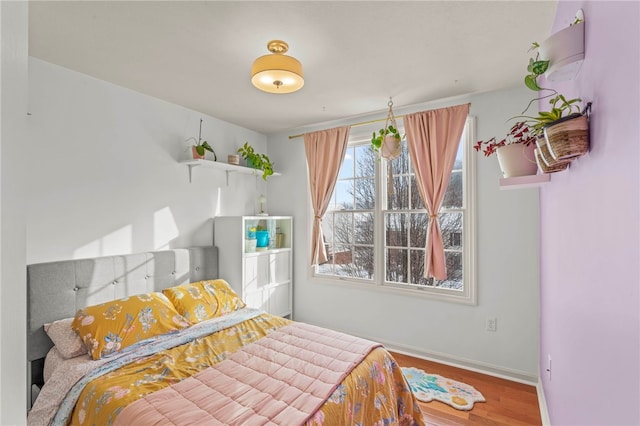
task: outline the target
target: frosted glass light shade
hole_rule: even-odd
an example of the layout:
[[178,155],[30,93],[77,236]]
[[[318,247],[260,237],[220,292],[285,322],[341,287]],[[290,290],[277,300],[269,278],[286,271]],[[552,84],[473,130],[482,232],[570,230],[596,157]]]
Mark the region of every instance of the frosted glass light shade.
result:
[[[286,43],[279,41],[271,41],[268,48],[274,53],[262,56],[255,60],[252,67],[251,80],[252,84],[257,88],[266,92],[273,93],[289,93],[294,92],[303,87],[304,81],[302,67],[301,63],[293,57],[283,54],[288,49]],[[281,44],[273,46],[276,42]]]

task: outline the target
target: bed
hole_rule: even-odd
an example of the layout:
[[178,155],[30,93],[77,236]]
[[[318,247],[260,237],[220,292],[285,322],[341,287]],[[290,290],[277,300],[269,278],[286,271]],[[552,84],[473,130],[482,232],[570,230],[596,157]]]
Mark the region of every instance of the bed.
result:
[[[192,248],[36,264],[27,266],[28,302],[28,376],[32,406],[27,420],[30,425],[63,424],[180,424],[382,425],[424,425],[420,409],[393,357],[381,345],[340,333],[274,316],[245,306],[218,275],[217,247],[197,247]],[[94,308],[118,306],[126,314],[128,303],[157,303],[172,332],[158,332],[125,348],[126,335],[122,342],[99,339],[88,355],[86,347],[77,348],[78,335],[69,332],[70,327],[92,327]],[[196,313],[181,305],[182,290],[196,288],[214,295],[214,315]],[[139,335],[144,327],[159,326],[164,322],[159,317],[135,330]],[[75,339],[73,345],[52,330],[64,330],[65,338]]]

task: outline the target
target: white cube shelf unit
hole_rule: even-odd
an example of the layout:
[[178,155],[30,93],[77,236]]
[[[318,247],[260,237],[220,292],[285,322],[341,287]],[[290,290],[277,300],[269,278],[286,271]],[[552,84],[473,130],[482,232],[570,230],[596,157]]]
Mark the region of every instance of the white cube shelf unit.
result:
[[[219,252],[219,276],[228,282],[248,306],[261,309],[275,315],[292,318],[292,264],[292,216],[223,216],[214,218],[214,240]],[[259,226],[269,232],[269,243],[267,247],[259,247],[253,252],[247,243],[248,229]]]

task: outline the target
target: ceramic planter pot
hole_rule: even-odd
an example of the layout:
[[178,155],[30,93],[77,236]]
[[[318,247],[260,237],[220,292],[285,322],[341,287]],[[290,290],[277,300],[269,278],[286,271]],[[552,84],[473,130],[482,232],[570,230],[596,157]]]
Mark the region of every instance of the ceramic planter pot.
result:
[[246,166],[250,168],[257,169],[259,169],[258,165],[255,163],[254,162],[252,157],[250,157],[246,159]]
[[397,158],[401,153],[401,141],[392,135],[387,135],[384,139],[381,148],[381,157],[391,160]]
[[587,115],[579,114],[572,114],[554,122],[543,129],[549,151],[554,160],[561,160],[574,159],[587,153],[589,149],[589,129]]
[[200,155],[197,151],[196,146],[192,146],[192,151],[193,159],[205,159],[205,155]]
[[571,160],[554,160],[549,151],[545,137],[539,137],[536,141],[537,148],[535,150],[536,161],[540,170],[544,173],[553,173],[565,170],[569,167]]
[[535,145],[531,143],[528,147],[523,144],[510,144],[496,149],[499,164],[505,178],[523,176],[535,175],[538,167],[536,162],[534,153]]

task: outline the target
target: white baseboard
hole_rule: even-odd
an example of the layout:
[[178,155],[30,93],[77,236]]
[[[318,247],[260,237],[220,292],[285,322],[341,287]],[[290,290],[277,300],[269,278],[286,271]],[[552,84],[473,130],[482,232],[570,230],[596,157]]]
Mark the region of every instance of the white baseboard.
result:
[[543,426],[551,426],[549,414],[544,393],[543,385],[541,380],[539,379],[536,386],[537,393],[542,423]]
[[521,371],[494,366],[490,364],[475,361],[440,353],[420,349],[395,343],[382,341],[379,339],[369,339],[375,340],[383,344],[389,350],[414,357],[447,365],[492,376],[533,386],[537,384],[537,377]]
[[537,375],[533,375],[529,373],[517,370],[496,366],[486,363],[431,351],[426,351],[422,349],[377,338],[356,333],[349,330],[337,329],[336,327],[315,323],[319,326],[332,329],[381,343],[389,350],[414,357],[447,365],[492,376],[529,385],[536,386],[539,380]]

